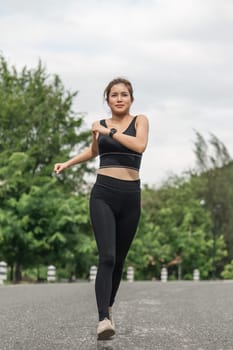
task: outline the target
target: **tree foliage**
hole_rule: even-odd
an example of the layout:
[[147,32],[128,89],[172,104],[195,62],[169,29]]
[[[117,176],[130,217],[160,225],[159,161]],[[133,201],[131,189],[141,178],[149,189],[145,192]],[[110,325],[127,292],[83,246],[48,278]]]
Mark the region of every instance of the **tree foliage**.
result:
[[195,144],[194,152],[196,156],[196,160],[198,169],[201,173],[207,171],[211,169],[221,168],[230,163],[232,159],[231,158],[229,153],[226,147],[217,137],[217,136],[211,133],[210,135],[209,144],[199,132],[195,131],[196,141],[195,139],[194,146]]
[[[179,178],[179,183],[176,182],[168,186],[166,185],[158,190],[146,188],[143,192],[143,214],[137,237],[132,247],[141,247],[141,253],[144,257],[144,271],[149,270],[148,278],[160,278],[161,266],[167,266],[170,274],[177,278],[178,276],[178,265],[181,264],[183,278],[191,279],[194,268],[200,269],[201,278],[210,278],[212,269],[212,260],[213,240],[211,228],[211,217],[210,212],[200,204],[200,200],[195,192],[198,179],[194,178],[183,182]],[[224,241],[221,234],[217,239],[216,261],[221,261],[226,254]],[[141,262],[135,259],[134,248],[129,255],[129,263],[138,267]]]
[[[0,212],[0,258],[6,260],[11,267],[15,269],[15,280],[21,280],[21,268],[41,263],[62,262],[68,254],[75,261],[81,248],[77,248],[78,241],[84,233],[84,225],[86,233],[90,235],[90,226],[87,219],[87,207],[83,210],[83,197],[76,195],[83,190],[85,183],[83,179],[84,174],[92,171],[91,166],[87,164],[83,164],[78,167],[78,172],[75,168],[66,172],[57,178],[51,178],[54,162],[66,160],[77,148],[82,149],[90,140],[90,133],[82,131],[83,125],[83,117],[72,110],[72,103],[77,93],[71,93],[65,90],[59,76],[50,77],[40,62],[36,68],[31,70],[24,67],[20,73],[14,67],[10,68],[2,56],[0,62],[0,199],[1,203]],[[77,249],[77,254],[71,253]],[[71,252],[67,247],[72,247]]]
[[135,266],[138,277],[159,278],[162,265],[168,267],[170,278],[178,278],[178,268],[182,269],[182,278],[192,279],[193,270],[197,267],[200,271],[201,278],[220,278],[224,265],[232,259],[233,249],[232,236],[233,224],[232,226],[233,198],[232,186],[233,178],[233,164],[226,148],[218,138],[211,133],[209,144],[200,133],[196,133],[195,150],[198,165],[197,169],[187,172],[182,176],[174,176],[168,179],[157,189],[146,186],[143,191],[143,210],[140,226],[132,248],[128,256],[128,263]]

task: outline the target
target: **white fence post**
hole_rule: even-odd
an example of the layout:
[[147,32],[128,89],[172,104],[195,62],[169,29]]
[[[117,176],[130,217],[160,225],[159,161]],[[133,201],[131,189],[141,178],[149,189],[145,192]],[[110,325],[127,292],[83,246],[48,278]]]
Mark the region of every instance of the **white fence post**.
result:
[[131,266],[129,266],[127,270],[127,278],[128,282],[133,282],[134,280],[134,268]]
[[200,279],[200,273],[198,269],[194,269],[193,274],[193,280],[195,281],[199,281]]
[[162,267],[161,272],[161,282],[167,282],[168,272],[167,273],[167,268],[166,267]]
[[89,274],[89,280],[90,282],[94,282],[96,278],[97,272],[97,268],[94,264],[93,266],[91,266]]
[[5,283],[3,282],[7,280],[7,263],[3,261],[1,261],[0,264],[0,285],[2,285]]
[[56,267],[52,265],[50,265],[49,267],[48,265],[47,280],[48,282],[52,282],[56,281]]

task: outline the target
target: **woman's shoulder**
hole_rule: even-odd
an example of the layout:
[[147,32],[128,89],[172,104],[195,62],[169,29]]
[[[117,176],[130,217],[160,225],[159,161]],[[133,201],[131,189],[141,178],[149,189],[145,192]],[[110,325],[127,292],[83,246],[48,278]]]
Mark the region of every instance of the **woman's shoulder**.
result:
[[137,114],[135,118],[136,118],[136,123],[142,123],[140,122],[144,123],[148,123],[147,124],[149,123],[148,117],[146,115],[142,114]]

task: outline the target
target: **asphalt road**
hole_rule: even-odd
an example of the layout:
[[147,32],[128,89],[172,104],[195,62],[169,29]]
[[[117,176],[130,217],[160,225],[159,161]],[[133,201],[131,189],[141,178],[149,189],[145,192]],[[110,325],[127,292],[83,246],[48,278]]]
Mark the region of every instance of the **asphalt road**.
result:
[[4,286],[0,286],[0,350],[141,350],[145,349],[156,350],[233,350],[233,281],[227,282],[134,282],[122,282],[114,308],[114,311],[117,333],[113,340],[107,341],[96,341],[97,312],[93,283],[81,282],[69,284],[49,284]]

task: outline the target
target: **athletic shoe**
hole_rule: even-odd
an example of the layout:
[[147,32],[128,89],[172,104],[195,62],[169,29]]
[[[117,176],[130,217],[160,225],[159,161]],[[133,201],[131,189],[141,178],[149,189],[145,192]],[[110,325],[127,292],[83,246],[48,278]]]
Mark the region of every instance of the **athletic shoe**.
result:
[[99,322],[97,329],[97,336],[98,340],[106,340],[115,335],[115,331],[112,325],[110,320],[107,318],[105,318],[105,319]]

